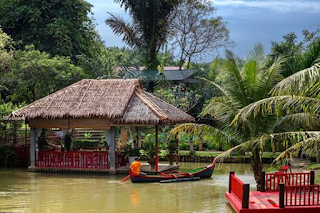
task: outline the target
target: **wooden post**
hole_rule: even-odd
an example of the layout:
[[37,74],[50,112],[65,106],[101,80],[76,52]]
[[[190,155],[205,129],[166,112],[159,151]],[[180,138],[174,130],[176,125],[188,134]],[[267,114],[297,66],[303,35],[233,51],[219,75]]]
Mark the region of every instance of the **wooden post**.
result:
[[284,202],[284,189],[285,191],[284,183],[280,183],[279,188],[279,206],[280,208],[284,208],[285,207]]
[[128,139],[127,130],[126,128],[122,128],[121,131],[121,146],[123,147],[127,147],[127,143]]
[[243,184],[243,188],[242,201],[242,208],[248,209],[249,207],[249,198],[250,188],[250,184]]
[[311,171],[310,172],[310,185],[314,185],[315,181],[315,171],[313,170]]
[[236,174],[235,173],[234,171],[230,171],[229,176],[229,193],[231,193],[231,179],[232,175]]
[[203,140],[201,136],[199,139],[199,151],[202,151],[203,149]]
[[260,188],[260,192],[265,192],[265,171],[262,171],[261,174],[261,179]]
[[156,125],[155,128],[155,171],[158,171],[158,125]]

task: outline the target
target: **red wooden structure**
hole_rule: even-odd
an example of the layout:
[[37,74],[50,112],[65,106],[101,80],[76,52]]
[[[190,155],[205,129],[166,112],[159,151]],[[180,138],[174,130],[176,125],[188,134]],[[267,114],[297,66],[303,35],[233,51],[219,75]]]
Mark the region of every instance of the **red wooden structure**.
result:
[[232,208],[238,213],[255,212],[264,213],[262,212],[274,213],[278,212],[285,213],[296,213],[301,212],[316,213],[320,213],[320,185],[314,184],[314,170],[309,173],[290,173],[278,172],[271,174],[262,173],[261,187],[260,191],[249,191],[249,184],[243,184],[243,182],[235,176],[234,172],[230,172],[229,186],[229,190],[225,195]]
[[35,161],[35,167],[48,168],[68,168],[91,169],[109,169],[108,152],[106,151],[93,151],[87,152],[83,151],[73,152],[68,152],[46,151],[37,151]]

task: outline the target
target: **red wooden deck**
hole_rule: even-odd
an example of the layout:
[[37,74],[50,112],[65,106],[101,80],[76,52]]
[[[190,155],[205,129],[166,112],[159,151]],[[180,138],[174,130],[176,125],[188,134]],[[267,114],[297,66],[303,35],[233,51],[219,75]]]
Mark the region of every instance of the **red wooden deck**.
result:
[[[313,213],[320,213],[320,185],[316,185],[313,183],[314,179],[314,173],[289,173],[285,176],[282,172],[280,178],[278,173],[274,177],[271,185],[277,187],[270,187],[270,184],[265,184],[261,191],[253,191],[249,192],[248,188],[248,184],[243,184],[231,171],[230,175],[229,186],[229,190],[225,195],[232,208],[238,213],[257,212],[262,213],[266,212],[271,213],[300,213],[304,212]],[[269,178],[271,174],[265,174],[265,177]],[[306,180],[311,181],[308,183],[307,181],[303,182],[302,180]]]
[[[249,207],[248,209],[244,209],[243,210],[241,201],[232,193],[230,193],[226,192],[225,197],[226,195],[226,198],[233,208],[237,213],[244,213],[251,212],[249,213],[257,212],[262,213],[266,212],[271,213],[301,213],[305,212],[312,213],[319,213],[320,211],[320,205],[308,206],[285,206],[285,208],[280,208],[279,205],[279,192],[267,192],[251,191],[249,197]],[[319,200],[319,197],[314,197],[315,200]]]

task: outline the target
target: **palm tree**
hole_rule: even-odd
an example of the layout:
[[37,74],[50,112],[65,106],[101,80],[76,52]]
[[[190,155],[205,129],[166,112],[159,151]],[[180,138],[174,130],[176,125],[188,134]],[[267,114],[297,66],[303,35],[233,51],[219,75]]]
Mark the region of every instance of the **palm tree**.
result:
[[318,163],[319,163],[320,134],[320,116],[319,112],[320,98],[320,64],[316,63],[311,67],[300,71],[284,79],[276,85],[272,91],[273,96],[258,101],[247,106],[240,110],[234,121],[235,122],[242,122],[257,115],[275,115],[281,118],[278,121],[279,126],[286,124],[292,128],[281,128],[279,133],[268,135],[269,138],[278,139],[288,139],[296,143],[281,153],[275,160],[276,161],[281,159],[293,153],[297,153],[303,151],[310,155],[315,155]]
[[204,80],[215,87],[221,92],[221,96],[212,98],[202,111],[201,116],[210,115],[216,119],[216,126],[210,126],[203,124],[183,124],[176,127],[172,130],[173,135],[182,132],[188,132],[192,134],[202,135],[207,134],[212,134],[221,140],[238,145],[231,149],[219,157],[218,160],[222,160],[224,156],[238,149],[240,145],[244,150],[250,154],[251,164],[254,174],[255,179],[258,185],[260,184],[260,177],[263,165],[261,159],[261,155],[263,151],[263,146],[260,142],[265,136],[273,133],[277,120],[276,116],[257,116],[253,118],[249,118],[242,122],[233,122],[240,111],[245,107],[257,101],[268,97],[271,90],[281,79],[281,64],[285,61],[281,58],[277,58],[269,67],[268,59],[265,55],[262,45],[258,43],[244,61],[239,60],[232,52],[228,51],[226,53],[225,71],[228,73],[228,80],[222,85],[218,85],[217,83],[203,79]]
[[175,8],[179,4],[180,0],[114,0],[126,9],[124,10],[129,12],[133,22],[127,23],[121,18],[109,13],[111,17],[106,19],[106,23],[113,31],[117,35],[123,35],[123,41],[131,47],[138,47],[145,51],[146,59],[146,64],[148,68],[156,68],[159,63],[157,59],[157,54],[160,48],[165,42],[168,34],[169,24]]

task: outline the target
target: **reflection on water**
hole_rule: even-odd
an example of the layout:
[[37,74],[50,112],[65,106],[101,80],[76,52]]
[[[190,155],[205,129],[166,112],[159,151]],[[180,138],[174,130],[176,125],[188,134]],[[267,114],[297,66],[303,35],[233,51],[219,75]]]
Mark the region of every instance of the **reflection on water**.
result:
[[[9,169],[0,169],[0,212],[10,212],[55,213],[102,212],[115,212],[146,213],[152,212],[156,213],[189,212],[226,212],[224,194],[228,187],[228,181],[229,171],[235,171],[238,176],[246,183],[254,184],[254,180],[248,164],[223,164],[217,166],[211,179],[205,179],[198,181],[169,183],[163,184],[158,183],[138,184],[132,184],[129,180],[124,183],[118,182],[125,176],[111,176],[60,174],[29,173],[25,170]],[[182,163],[180,166],[181,170],[193,169],[206,164],[200,163]]]

